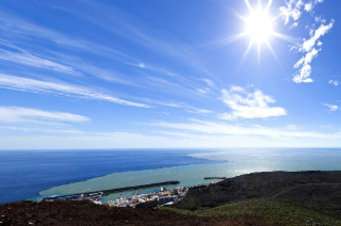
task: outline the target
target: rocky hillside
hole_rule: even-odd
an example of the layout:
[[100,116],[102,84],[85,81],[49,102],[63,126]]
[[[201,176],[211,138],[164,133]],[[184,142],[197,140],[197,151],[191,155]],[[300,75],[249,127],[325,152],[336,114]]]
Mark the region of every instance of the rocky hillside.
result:
[[[253,198],[270,198],[295,188],[295,187],[304,185],[305,184],[313,184],[317,185],[326,183],[333,184],[341,184],[341,171],[304,171],[300,172],[269,172],[255,173],[243,175],[232,178],[228,178],[219,183],[208,186],[199,186],[191,188],[185,198],[174,207],[181,209],[194,210],[204,207],[214,207],[225,204]],[[301,198],[307,198],[306,193],[302,191]],[[326,190],[326,196],[328,196],[328,192]],[[341,201],[340,203],[339,202],[341,208]]]

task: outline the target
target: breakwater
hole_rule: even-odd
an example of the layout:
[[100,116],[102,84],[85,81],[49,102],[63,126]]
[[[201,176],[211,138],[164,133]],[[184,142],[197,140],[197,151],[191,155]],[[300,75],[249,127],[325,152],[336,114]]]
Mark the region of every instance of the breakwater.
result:
[[122,192],[122,191],[135,190],[146,188],[153,187],[163,186],[168,185],[175,185],[181,183],[178,181],[164,181],[166,182],[161,182],[148,184],[133,186],[118,188],[106,190],[103,190],[103,195],[107,195],[111,193]]
[[219,179],[226,179],[226,177],[204,177],[204,180]]

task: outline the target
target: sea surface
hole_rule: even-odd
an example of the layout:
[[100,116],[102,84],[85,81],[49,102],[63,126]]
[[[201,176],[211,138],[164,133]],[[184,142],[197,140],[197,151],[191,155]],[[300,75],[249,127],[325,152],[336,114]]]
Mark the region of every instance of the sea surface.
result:
[[[61,195],[92,191],[174,180],[180,181],[179,186],[189,186],[207,183],[211,180],[204,180],[204,177],[231,177],[247,173],[265,171],[283,170],[288,171],[311,170],[341,170],[341,149],[319,148],[288,148],[240,149],[208,149],[204,150],[172,149],[138,149],[116,150],[74,150],[52,151],[0,151],[0,204],[22,200],[36,200],[53,195]],[[122,192],[103,197],[101,201],[105,202],[123,196],[130,196],[133,192]],[[151,192],[157,188],[141,189],[137,192],[142,193]],[[167,186],[170,188],[175,186]]]

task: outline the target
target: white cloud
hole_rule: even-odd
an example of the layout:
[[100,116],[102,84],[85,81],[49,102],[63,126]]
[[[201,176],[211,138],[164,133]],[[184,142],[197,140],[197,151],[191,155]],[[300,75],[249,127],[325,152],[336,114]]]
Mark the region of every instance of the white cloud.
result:
[[294,68],[298,68],[298,72],[294,75],[293,81],[297,83],[306,83],[313,82],[313,78],[310,78],[312,70],[311,68],[311,64],[312,60],[316,57],[321,50],[322,43],[319,39],[323,36],[333,27],[334,21],[332,19],[328,25],[321,24],[317,29],[312,31],[311,34],[311,38],[307,40],[304,40],[302,45],[299,51],[305,53],[305,54],[299,61],[298,60],[294,66]]
[[305,1],[301,0],[288,0],[285,2],[285,6],[280,7],[280,16],[284,22],[285,25],[289,24],[291,20],[293,24],[297,24],[294,26],[295,28],[298,24],[297,20],[298,21],[302,15],[303,11],[310,12],[311,12],[316,5],[323,2],[322,0]]
[[336,80],[329,80],[329,82],[328,83],[337,87],[337,86],[341,85],[341,82]]
[[311,66],[309,65],[303,65],[299,71],[299,73],[294,76],[293,81],[296,83],[310,83],[314,81],[310,78],[311,72]]
[[30,126],[32,127],[18,126],[6,126],[0,125],[0,129],[5,129],[6,131],[11,130],[18,132],[24,132],[29,133],[36,132],[43,133],[62,134],[69,134],[67,135],[73,134],[71,135],[79,134],[83,134],[84,132],[79,130],[71,129],[55,129],[43,128],[35,126],[36,127]]
[[0,149],[12,149],[16,150],[21,149],[64,149],[115,148],[181,148],[185,147],[198,148],[231,147],[313,147],[336,147],[341,145],[340,141],[341,136],[341,132],[329,133],[324,133],[305,130],[300,130],[297,126],[293,126],[281,128],[275,128],[253,125],[244,126],[218,122],[201,121],[198,120],[186,123],[175,123],[163,122],[148,124],[150,126],[164,129],[156,131],[156,135],[144,135],[139,133],[117,132],[102,133],[98,132],[88,132],[77,134],[47,136],[36,135],[22,136],[18,135],[14,136],[0,136]]
[[[266,128],[260,128],[258,133],[274,134],[266,137],[253,135],[245,135],[246,136],[222,134],[218,135],[210,134],[196,134],[184,132],[158,131],[158,135],[145,135],[137,133],[118,132],[106,133],[101,133],[71,134],[59,136],[39,136],[19,136],[0,136],[0,149],[4,150],[33,149],[41,149],[45,150],[54,149],[74,149],[127,148],[181,148],[185,147],[192,148],[215,148],[238,147],[297,147],[338,147],[341,145],[340,140],[340,133],[330,134],[326,134],[307,131],[300,131],[296,132],[283,129],[270,129],[265,132],[261,132],[262,129],[266,130]],[[244,127],[245,134],[248,128]],[[256,129],[252,132],[256,133]]]
[[321,50],[316,50],[315,48],[313,49],[300,59],[294,66],[294,68],[297,68],[301,66],[302,65],[307,65],[311,63],[313,59],[314,58],[319,54],[317,53]]
[[124,100],[119,98],[104,94],[84,87],[65,84],[56,83],[26,78],[4,74],[0,74],[0,87],[15,90],[30,92],[45,93],[49,93],[68,96],[74,96],[80,98],[84,98],[98,100],[107,101],[119,104],[137,107],[148,108],[149,106],[145,104]]
[[305,52],[309,52],[315,45],[318,40],[323,36],[333,27],[334,21],[335,20],[331,20],[329,24],[325,25],[326,24],[321,24],[314,32],[313,30],[313,35],[308,40],[304,40],[303,44],[302,45],[301,51]]
[[206,87],[198,88],[197,87],[196,91],[202,94],[206,94],[210,92],[212,90],[218,89],[217,88],[217,87],[214,81],[211,80],[207,78],[204,78],[199,80],[202,81],[205,83]]
[[300,18],[301,14],[302,14],[301,9],[303,5],[303,1],[301,0],[290,0],[286,1],[286,6],[284,6],[280,7],[280,14],[281,18],[284,20],[285,25],[288,24],[291,19],[294,21],[296,21]]
[[150,103],[151,104],[163,106],[167,107],[178,108],[184,108],[188,107],[188,105],[182,102],[174,102],[170,100],[158,100],[147,98],[137,98],[140,100],[144,102]]
[[196,89],[199,93],[206,94],[207,92],[207,90],[205,89],[198,88]]
[[216,83],[211,80],[207,78],[203,79],[203,80],[209,87],[213,88],[217,88],[216,84],[214,84]]
[[212,114],[213,112],[213,111],[205,109],[192,108],[185,111],[188,111],[186,112],[197,114],[204,114],[202,115]]
[[[321,25],[316,29],[311,29],[310,24],[305,27],[310,29],[310,39],[303,39],[303,42],[298,49],[301,53],[302,52],[306,54],[293,66],[298,69],[295,73],[293,79],[294,83],[309,83],[314,81],[310,77],[312,72],[311,61],[321,50],[322,43],[319,39],[327,33],[333,26],[334,20],[332,19],[329,24],[325,24],[327,21],[320,16],[315,16],[314,18],[316,23]],[[285,25],[288,25],[290,29],[297,27],[299,20],[304,12],[309,12],[311,17],[314,13],[311,13],[316,5],[323,2],[323,0],[311,0],[307,1],[299,0],[288,0],[285,2],[285,6],[280,7],[280,16],[283,20]],[[290,51],[296,48],[296,46],[291,46]]]
[[339,107],[337,105],[333,105],[324,103],[323,105],[327,107],[329,111],[333,112],[337,110],[338,110]]
[[224,113],[219,115],[219,118],[227,120],[233,120],[239,118],[250,118],[248,119],[257,118],[264,118],[271,117],[287,115],[285,109],[280,107],[271,107],[268,105],[277,102],[271,97],[263,94],[260,90],[256,90],[253,92],[247,92],[244,88],[237,86],[232,86],[229,90],[223,89],[222,92],[222,100],[225,104],[231,108],[232,112]]
[[185,133],[181,134],[173,134],[180,136],[172,137],[168,135],[163,137],[161,131],[159,136],[148,136],[136,133],[117,132],[107,136],[95,134],[74,135],[70,134],[66,136],[0,136],[0,150],[37,149],[43,150],[70,149],[97,149],[128,148],[181,148],[185,147],[192,148],[215,148],[238,147],[249,147],[253,148],[258,147],[307,147],[340,147],[340,135],[331,136],[318,139],[315,137],[302,137],[297,139],[289,137],[265,139],[255,136],[229,136],[223,135],[219,136],[201,135],[193,135]]
[[297,27],[298,26],[298,22],[295,22],[291,25],[290,25],[289,29],[292,29]]
[[197,112],[203,114],[209,114],[214,112],[206,109],[197,109]]
[[319,54],[317,53],[321,50],[317,50],[314,48],[304,56],[298,61],[296,63],[293,68],[297,68],[301,67],[298,72],[299,73],[295,75],[293,79],[294,82],[299,83],[305,82],[306,83],[312,82],[314,81],[310,78],[311,72],[311,65],[310,65],[313,59],[314,58]]
[[81,115],[62,112],[57,112],[45,111],[37,109],[20,107],[10,106],[12,107],[0,107],[0,122],[11,123],[15,122],[15,123],[33,120],[49,120],[53,121],[72,122],[82,122],[89,121],[90,119],[86,117]]
[[[265,139],[270,138],[282,138],[286,137],[297,138],[319,138],[324,139],[330,137],[330,134],[326,134],[318,132],[302,130],[296,127],[294,129],[290,128],[274,128],[255,125],[246,126],[227,123],[219,123],[208,121],[193,120],[193,122],[183,123],[179,123],[159,122],[150,125],[152,126],[161,127],[176,130],[174,131],[163,131],[166,133],[177,135],[177,132],[181,137],[183,134],[187,134],[192,137],[205,135],[224,136],[246,137],[249,136],[260,136]],[[340,136],[340,133],[334,136]]]
[[305,11],[310,12],[312,10],[313,6],[312,7],[312,2],[308,2],[310,3],[306,3],[304,6]]
[[83,132],[79,130],[73,129],[74,123],[82,123],[91,121],[89,118],[81,115],[64,112],[54,111],[47,111],[39,109],[21,107],[13,106],[0,106],[0,130],[4,130],[5,134],[12,130],[17,134],[21,132],[26,133],[42,133],[65,134],[82,134]]
[[176,142],[176,140],[161,136],[150,136],[137,133],[119,132],[106,133],[88,132],[88,133],[77,135],[68,134],[68,136],[63,135],[57,136],[58,135],[49,136],[45,135],[43,136],[39,135],[33,136],[0,136],[0,150],[6,150],[15,149],[13,150],[24,149],[28,150],[37,149],[52,150],[61,149],[80,149],[121,148],[145,148],[180,147],[184,147],[185,143],[180,141]]

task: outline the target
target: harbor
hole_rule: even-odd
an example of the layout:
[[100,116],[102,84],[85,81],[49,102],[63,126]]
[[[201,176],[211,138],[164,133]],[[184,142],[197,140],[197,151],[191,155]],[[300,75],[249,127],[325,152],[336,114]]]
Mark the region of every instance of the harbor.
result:
[[137,194],[127,198],[123,197],[117,199],[112,201],[107,202],[106,205],[110,206],[111,207],[132,207],[134,208],[143,205],[154,208],[159,208],[163,206],[172,205],[176,202],[180,201],[186,194],[187,193],[189,188],[187,187],[180,187],[168,190],[166,188],[162,187],[161,187],[159,191],[151,192],[153,193],[143,194]]
[[[52,196],[39,200],[42,202],[51,202],[61,200],[72,200],[77,201],[87,200],[93,202],[97,204],[103,204],[112,207],[121,207],[142,208],[146,207],[151,208],[159,208],[163,206],[173,205],[175,203],[183,199],[187,193],[190,187],[188,186],[181,186],[175,187],[174,185],[180,184],[180,182],[176,180],[131,186],[103,190],[58,196]],[[224,177],[205,177],[204,180],[216,180],[205,184],[209,186],[218,182],[226,178]],[[118,192],[127,192],[130,191],[136,191],[125,197],[123,193],[118,196]],[[109,197],[113,194],[117,194],[115,198],[112,197],[108,200],[103,202],[102,197]],[[142,190],[148,188],[156,188],[147,192]],[[140,191],[143,194],[139,194]]]
[[164,186],[169,185],[176,185],[180,183],[179,181],[174,180],[172,181],[168,181],[155,183],[145,184],[134,186],[130,186],[118,188],[109,189],[100,191],[85,192],[83,193],[71,194],[59,196],[56,195],[41,199],[40,201],[44,202],[48,202],[60,200],[87,200],[92,201],[96,203],[99,203],[99,199],[104,196],[114,193],[132,190],[135,190],[147,188]]

